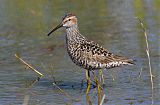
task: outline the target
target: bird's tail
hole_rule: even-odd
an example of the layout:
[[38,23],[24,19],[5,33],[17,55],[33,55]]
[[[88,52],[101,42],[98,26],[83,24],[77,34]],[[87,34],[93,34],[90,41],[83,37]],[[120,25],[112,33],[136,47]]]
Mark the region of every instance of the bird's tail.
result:
[[120,60],[117,60],[107,63],[106,68],[111,68],[120,66],[125,65],[135,65],[135,60],[129,59],[124,59]]
[[135,65],[135,60],[131,59],[126,59],[128,60],[124,60],[120,61],[122,62],[122,65]]

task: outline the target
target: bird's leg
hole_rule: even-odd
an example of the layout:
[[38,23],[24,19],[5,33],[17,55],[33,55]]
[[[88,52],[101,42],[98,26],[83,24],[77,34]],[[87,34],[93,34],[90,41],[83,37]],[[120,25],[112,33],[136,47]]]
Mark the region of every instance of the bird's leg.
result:
[[98,94],[98,105],[99,105],[101,98],[101,87],[99,82],[94,72],[95,71],[92,71],[94,78],[94,79],[96,82]]
[[88,70],[86,70],[86,74],[87,84],[86,94],[87,96],[90,89],[90,71]]
[[104,81],[104,77],[102,69],[99,70],[100,80],[101,84],[102,82],[102,86],[103,88],[105,84]]

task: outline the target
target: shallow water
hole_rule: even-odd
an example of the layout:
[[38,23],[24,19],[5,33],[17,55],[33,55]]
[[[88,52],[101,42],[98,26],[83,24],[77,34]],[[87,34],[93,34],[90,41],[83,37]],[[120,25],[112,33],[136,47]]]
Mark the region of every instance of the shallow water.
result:
[[[105,91],[106,99],[104,104],[113,105],[148,105],[152,103],[151,96],[151,86],[148,62],[146,51],[145,37],[139,23],[134,17],[141,17],[148,31],[148,37],[152,69],[154,77],[154,96],[153,100],[155,105],[160,105],[160,69],[160,58],[159,38],[160,34],[160,4],[159,0],[107,0],[96,1],[94,2],[90,0],[86,1],[78,0],[77,1],[71,0],[67,1],[61,0],[56,0],[52,1],[48,0],[39,1],[37,0],[31,1],[13,0],[15,1],[7,0],[0,0],[0,68],[0,104],[5,105],[14,105],[23,104],[25,97],[28,97],[28,103],[31,105],[62,105],[66,104],[81,105],[86,105],[86,99],[85,92],[86,84],[84,81],[84,86],[81,86],[81,82],[85,77],[85,70],[84,70],[72,63],[66,51],[65,44],[65,33],[64,29],[57,30],[54,34],[49,37],[46,35],[51,29],[59,23],[63,15],[68,12],[72,12],[77,14],[79,26],[81,33],[89,39],[95,41],[114,53],[132,58],[136,60],[136,66],[128,66],[112,69],[108,71],[104,70],[105,84],[106,84]],[[28,69],[13,56],[17,53],[26,61],[36,68],[45,75],[40,80],[36,82],[37,76],[32,70]],[[91,89],[89,94],[93,104],[97,104],[97,93],[95,89]],[[59,89],[52,84],[54,80],[53,76],[58,86],[78,101],[73,100],[59,91]]]

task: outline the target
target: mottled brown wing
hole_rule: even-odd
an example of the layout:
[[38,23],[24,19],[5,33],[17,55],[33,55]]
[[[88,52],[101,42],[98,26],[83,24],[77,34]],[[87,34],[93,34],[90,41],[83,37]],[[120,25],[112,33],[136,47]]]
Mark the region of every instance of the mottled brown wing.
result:
[[106,49],[101,46],[98,46],[100,45],[93,43],[95,42],[88,42],[82,45],[84,50],[83,53],[84,58],[88,60],[90,64],[91,65],[95,65],[95,63],[97,67],[100,66],[102,67],[100,68],[106,67],[111,68],[109,67],[114,67],[124,64],[133,64],[133,60],[126,58],[121,56],[115,55],[111,53]]
[[98,61],[104,63],[118,62],[122,62],[123,64],[123,62],[132,64],[132,60],[121,56],[115,55],[111,53],[110,52],[107,56],[103,56],[103,53],[102,55],[98,55],[97,58]]

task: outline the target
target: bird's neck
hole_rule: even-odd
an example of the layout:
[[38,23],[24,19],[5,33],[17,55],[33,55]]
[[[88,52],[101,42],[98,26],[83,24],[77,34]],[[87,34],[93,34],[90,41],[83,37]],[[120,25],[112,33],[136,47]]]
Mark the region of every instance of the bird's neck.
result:
[[76,25],[73,26],[68,28],[66,28],[66,34],[67,32],[66,38],[67,42],[74,43],[79,43],[84,40],[85,40],[85,37],[82,35],[80,33],[78,29],[78,26]]

